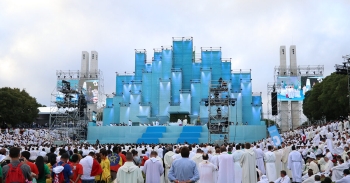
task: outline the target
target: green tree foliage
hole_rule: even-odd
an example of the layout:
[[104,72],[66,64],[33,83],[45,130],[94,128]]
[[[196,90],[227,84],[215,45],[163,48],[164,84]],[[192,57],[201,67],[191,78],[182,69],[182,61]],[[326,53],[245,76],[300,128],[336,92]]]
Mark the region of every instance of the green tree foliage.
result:
[[36,98],[30,96],[25,90],[21,90],[17,88],[13,88],[5,87],[4,88],[0,88],[0,122],[2,123],[6,122],[8,124],[14,125],[16,124],[25,122],[26,123],[30,123],[34,121],[40,111],[37,108],[42,105],[37,103]]
[[349,106],[348,91],[347,87],[348,83],[348,75],[338,75],[334,73],[325,78],[320,84],[316,84],[312,89],[305,94],[305,98],[303,104],[303,112],[309,119],[318,120],[322,119],[322,117],[326,117],[327,120],[332,120],[337,119],[341,116],[347,116],[349,111]]

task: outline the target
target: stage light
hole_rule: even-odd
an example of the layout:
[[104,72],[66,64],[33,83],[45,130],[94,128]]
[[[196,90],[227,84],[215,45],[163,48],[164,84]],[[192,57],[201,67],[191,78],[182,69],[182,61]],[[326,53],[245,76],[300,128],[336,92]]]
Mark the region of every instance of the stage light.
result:
[[276,73],[279,75],[279,72]]
[[301,72],[298,73],[301,75]]
[[315,71],[312,72],[315,74]]
[[284,72],[284,75],[286,75],[286,72]]
[[291,75],[293,75],[293,72],[291,72]]
[[60,78],[60,76],[57,77]]
[[208,106],[209,105],[208,101],[205,101],[205,106]]
[[231,106],[235,106],[235,101],[231,101]]
[[96,78],[98,78],[98,75],[96,75]]
[[66,78],[66,76],[63,77]]
[[305,73],[308,74],[308,71]]
[[79,75],[77,75],[77,78],[79,78]]
[[320,74],[322,74],[322,71],[320,71]]

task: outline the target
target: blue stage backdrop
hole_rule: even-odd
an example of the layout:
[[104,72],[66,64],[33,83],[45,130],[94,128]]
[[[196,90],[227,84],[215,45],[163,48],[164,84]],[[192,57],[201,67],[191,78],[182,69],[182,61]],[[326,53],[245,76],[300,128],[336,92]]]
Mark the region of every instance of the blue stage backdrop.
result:
[[[179,114],[186,115],[190,119],[188,123],[204,125],[208,120],[208,108],[203,101],[208,98],[210,83],[216,83],[220,78],[228,84],[229,91],[226,96],[237,100],[235,106],[228,106],[229,122],[259,126],[265,124],[262,120],[262,101],[261,94],[253,92],[253,85],[250,70],[242,70],[239,68],[232,68],[231,59],[224,59],[222,55],[221,48],[201,48],[200,53],[196,53],[193,47],[193,38],[180,37],[182,38],[173,38],[172,46],[154,50],[152,62],[146,62],[147,58],[147,54],[146,50],[135,50],[135,72],[132,74],[117,73],[116,78],[116,88],[114,98],[107,98],[106,102],[108,106],[104,109],[103,118],[103,126],[109,126],[113,124],[127,123],[128,119],[132,121],[134,125],[148,125],[157,120],[161,125],[170,123],[170,115]],[[267,133],[265,128],[261,133]]]

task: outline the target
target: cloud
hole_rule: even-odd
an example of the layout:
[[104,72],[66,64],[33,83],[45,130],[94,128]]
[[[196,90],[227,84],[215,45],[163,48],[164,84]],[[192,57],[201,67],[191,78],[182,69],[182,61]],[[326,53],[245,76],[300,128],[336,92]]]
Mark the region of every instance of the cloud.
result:
[[172,44],[172,37],[193,36],[197,53],[203,47],[213,46],[222,48],[224,58],[232,58],[232,69],[252,69],[253,91],[258,92],[263,91],[263,103],[267,105],[266,88],[267,83],[273,81],[273,68],[279,64],[279,46],[284,44],[288,47],[293,44],[297,46],[298,53],[297,58],[299,65],[325,65],[325,74],[330,74],[334,69],[334,64],[342,62],[341,56],[349,54],[350,30],[350,23],[346,17],[350,17],[348,1],[325,2],[315,1],[252,1],[187,1],[183,0],[173,1],[105,1],[99,2],[90,0],[86,1],[16,1],[6,0],[0,2],[1,9],[0,14],[0,82],[1,86],[24,88],[41,103],[50,105],[51,95],[56,83],[55,70],[80,70],[80,51],[90,51],[95,50],[99,52],[99,67],[104,73],[106,93],[112,93],[115,88],[115,72],[134,71],[134,49],[138,48],[147,49],[148,61],[152,59],[153,49]]

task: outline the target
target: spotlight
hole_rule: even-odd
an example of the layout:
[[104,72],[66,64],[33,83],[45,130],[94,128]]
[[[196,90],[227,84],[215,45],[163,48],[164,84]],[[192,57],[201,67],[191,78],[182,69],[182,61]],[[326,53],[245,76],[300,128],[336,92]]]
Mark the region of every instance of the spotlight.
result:
[[209,105],[208,101],[205,101],[205,106],[208,106]]
[[286,72],[284,72],[284,75],[286,75]]
[[291,72],[291,75],[293,75],[293,72]]
[[70,76],[71,79],[73,76]]
[[322,74],[322,71],[320,71],[320,74]]
[[66,76],[63,77],[66,78]]
[[308,74],[308,71],[305,73]]
[[231,106],[235,106],[235,101],[231,101]]
[[60,78],[60,76],[57,77]]
[[279,72],[276,73],[279,75]]
[[301,75],[301,72],[298,73]]
[[315,71],[312,72],[315,74]]

